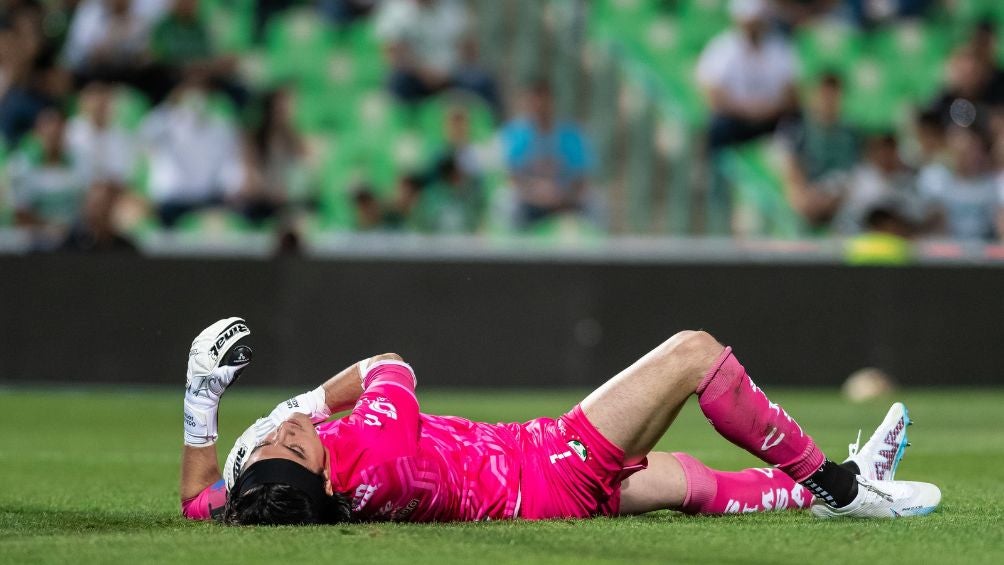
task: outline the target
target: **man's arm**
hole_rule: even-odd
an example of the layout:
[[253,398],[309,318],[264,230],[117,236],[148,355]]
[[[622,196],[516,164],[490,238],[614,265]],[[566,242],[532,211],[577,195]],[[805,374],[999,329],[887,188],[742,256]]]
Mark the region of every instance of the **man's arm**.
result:
[[188,503],[221,478],[215,445],[217,437],[217,412],[220,399],[228,386],[238,379],[241,372],[251,361],[252,351],[250,347],[238,343],[252,333],[242,318],[233,317],[220,320],[203,330],[193,341],[189,354],[184,403],[184,440],[179,491],[184,514],[189,517],[207,518],[209,513],[208,500],[204,514],[195,512]]
[[325,403],[332,414],[351,409],[363,392],[362,383],[363,375],[360,366],[368,366],[380,361],[386,360],[403,361],[402,357],[393,353],[385,353],[351,365],[326,381],[322,386],[325,397]]
[[[208,491],[222,479],[218,461],[218,455],[214,442],[201,446],[185,445],[182,454],[181,482],[179,491],[185,516],[192,518],[209,518],[209,508],[202,508],[207,504],[221,505],[222,501],[214,501],[212,496]],[[392,353],[388,353],[372,357],[350,366],[329,379],[320,387],[324,394],[324,402],[330,414],[350,409],[363,393],[361,366],[368,366],[383,360],[402,361],[401,356]],[[276,418],[293,411],[310,410],[305,402],[295,408],[289,406],[291,400],[301,399],[302,395],[279,404],[273,412]],[[190,504],[199,496],[199,504]]]
[[204,447],[196,447],[187,445],[183,446],[180,490],[180,497],[183,502],[187,501],[197,496],[204,490],[218,481],[222,478],[218,464],[216,446],[212,444]]

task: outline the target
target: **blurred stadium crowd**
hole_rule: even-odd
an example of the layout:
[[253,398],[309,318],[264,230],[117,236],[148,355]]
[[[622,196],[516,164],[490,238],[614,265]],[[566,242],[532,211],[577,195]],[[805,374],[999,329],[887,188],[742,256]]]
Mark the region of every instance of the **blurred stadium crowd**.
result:
[[[984,0],[556,0],[550,2],[427,0],[0,0],[0,225],[29,230],[38,249],[115,250],[153,233],[272,233],[289,249],[309,234],[339,232],[546,234],[570,224],[583,233],[749,234],[789,238],[876,232],[899,238],[930,237],[991,241],[1004,235],[1004,56],[996,29],[1004,19],[1004,1]],[[657,81],[659,88],[640,88],[649,101],[670,107],[667,120],[684,140],[666,144],[657,130],[641,142],[684,157],[642,163],[648,174],[620,173],[634,145],[625,145],[623,128],[597,126],[621,121],[627,104],[617,96],[596,104],[603,81],[592,57],[602,44],[618,66],[644,69],[623,80]],[[585,76],[571,92],[557,71],[526,63],[517,73],[491,49],[518,49],[521,34],[486,42],[480,20],[504,17],[517,21],[538,18],[546,35],[559,26],[574,27],[581,42],[561,42]],[[667,196],[655,190],[638,194],[637,179],[668,186],[684,226],[670,230],[628,220],[626,209],[655,210]],[[575,16],[556,24],[548,11],[558,4]],[[536,42],[540,60],[562,61]]]

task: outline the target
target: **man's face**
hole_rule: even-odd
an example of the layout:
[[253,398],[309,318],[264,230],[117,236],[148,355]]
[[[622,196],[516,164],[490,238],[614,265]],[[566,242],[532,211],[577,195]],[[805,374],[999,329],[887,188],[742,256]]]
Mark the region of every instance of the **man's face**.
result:
[[550,91],[546,89],[532,89],[527,96],[527,106],[530,114],[537,122],[545,122],[549,121],[552,115],[552,99]]
[[254,450],[244,465],[245,468],[258,461],[265,459],[287,459],[303,466],[312,472],[326,475],[329,468],[329,461],[327,452],[309,418],[302,414],[294,414],[277,428],[273,433],[266,437],[263,445]]
[[36,122],[35,131],[43,146],[47,152],[52,153],[60,152],[63,144],[64,127],[65,123],[63,117],[57,113],[52,111],[45,111],[39,117]]
[[468,117],[466,113],[461,111],[454,111],[449,114],[446,119],[446,134],[447,140],[453,143],[461,143],[466,141],[468,137],[469,129]]
[[762,37],[766,28],[766,24],[764,20],[759,17],[750,17],[738,21],[737,24],[742,33],[751,41],[755,41]]
[[979,135],[968,128],[954,127],[949,131],[947,138],[948,149],[958,172],[968,175],[978,173],[983,167],[984,162],[987,158],[986,149]]
[[956,53],[949,61],[948,76],[949,83],[965,92],[971,90],[978,88],[984,81],[986,74],[986,70],[983,63],[971,50],[963,49]]
[[106,6],[110,13],[119,16],[124,16],[130,14],[131,8],[131,0],[106,0]]
[[816,93],[815,108],[819,118],[826,122],[832,122],[837,120],[840,114],[842,97],[841,89],[834,85],[824,84],[820,85]]
[[893,141],[883,139],[874,140],[870,145],[869,150],[869,157],[874,166],[884,173],[891,174],[899,169],[900,163],[897,144]]
[[112,92],[109,88],[103,85],[94,85],[83,92],[81,99],[81,105],[84,113],[88,115],[99,127],[103,127],[109,123],[111,118]]
[[108,183],[99,183],[92,186],[86,194],[83,206],[83,215],[92,230],[103,230],[111,226],[113,209],[117,198],[117,192],[115,186]]
[[192,19],[197,18],[198,8],[198,0],[176,0],[174,6],[175,13],[182,17]]

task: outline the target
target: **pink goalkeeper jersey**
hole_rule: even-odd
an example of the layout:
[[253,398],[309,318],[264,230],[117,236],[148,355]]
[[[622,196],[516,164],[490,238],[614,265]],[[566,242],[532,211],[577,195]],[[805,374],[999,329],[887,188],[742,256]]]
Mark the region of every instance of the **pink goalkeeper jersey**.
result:
[[330,453],[334,488],[351,498],[354,517],[364,520],[438,521],[500,519],[516,517],[520,503],[520,425],[479,423],[456,417],[420,414],[415,391],[415,379],[410,367],[402,363],[382,362],[367,371],[363,394],[348,417],[317,426],[317,432]]

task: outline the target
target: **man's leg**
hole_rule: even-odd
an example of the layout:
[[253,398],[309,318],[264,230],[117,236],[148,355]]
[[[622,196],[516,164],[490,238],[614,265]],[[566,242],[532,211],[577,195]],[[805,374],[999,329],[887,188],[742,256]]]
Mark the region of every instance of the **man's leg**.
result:
[[807,490],[784,473],[772,468],[755,468],[734,472],[728,472],[711,469],[692,456],[682,453],[654,452],[648,455],[649,464],[647,468],[631,476],[621,484],[620,514],[639,514],[662,509],[676,510],[690,514],[723,514],[806,509],[814,499]]
[[668,428],[688,397],[696,392],[702,410],[717,431],[732,442],[768,463],[776,465],[793,479],[806,485],[817,497],[835,506],[844,506],[854,499],[858,489],[854,474],[827,460],[813,441],[787,413],[767,398],[748,376],[731,352],[704,331],[686,331],[677,334],[596,390],[583,401],[582,408],[587,418],[602,434],[625,452],[625,465],[637,463],[649,453]]

